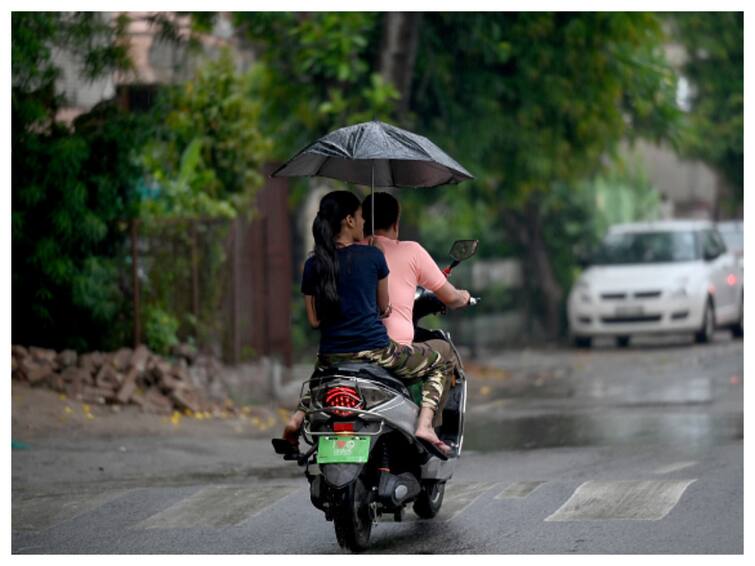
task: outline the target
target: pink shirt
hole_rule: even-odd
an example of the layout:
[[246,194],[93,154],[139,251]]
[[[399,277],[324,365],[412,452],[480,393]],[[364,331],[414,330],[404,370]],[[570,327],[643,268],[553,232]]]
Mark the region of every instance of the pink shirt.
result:
[[434,292],[441,288],[448,280],[426,250],[418,243],[411,241],[399,241],[376,235],[377,242],[383,250],[389,270],[388,283],[390,303],[392,307],[392,313],[388,318],[383,320],[389,337],[400,344],[411,345],[415,332],[412,321],[412,312],[416,287],[421,286]]

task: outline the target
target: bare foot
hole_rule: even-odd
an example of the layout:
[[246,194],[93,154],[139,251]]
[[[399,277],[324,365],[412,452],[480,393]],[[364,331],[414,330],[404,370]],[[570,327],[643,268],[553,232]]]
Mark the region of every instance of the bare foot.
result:
[[451,448],[446,444],[440,440],[435,432],[432,428],[418,428],[416,432],[415,431],[415,436],[424,440],[430,443],[446,455],[447,455],[451,452]]

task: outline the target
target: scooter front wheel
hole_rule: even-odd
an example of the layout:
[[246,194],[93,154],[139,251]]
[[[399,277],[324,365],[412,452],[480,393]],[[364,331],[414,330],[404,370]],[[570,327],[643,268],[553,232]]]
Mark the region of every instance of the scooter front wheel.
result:
[[333,504],[333,518],[337,540],[341,547],[352,552],[361,552],[368,548],[372,525],[372,519],[369,508],[369,493],[360,477],[352,484],[335,492]]

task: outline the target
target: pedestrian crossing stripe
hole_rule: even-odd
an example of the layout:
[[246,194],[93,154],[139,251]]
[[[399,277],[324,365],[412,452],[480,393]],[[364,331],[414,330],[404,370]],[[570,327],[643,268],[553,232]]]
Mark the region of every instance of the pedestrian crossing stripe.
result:
[[496,500],[502,499],[521,498],[525,498],[542,485],[546,483],[545,481],[520,481],[509,484],[505,489],[495,496]]
[[73,520],[102,506],[128,493],[128,490],[116,490],[103,493],[92,493],[88,492],[65,494],[44,494],[12,500],[12,516],[11,525],[13,530],[20,530],[31,531],[49,528],[61,523]]
[[545,521],[573,521],[627,519],[632,520],[659,520],[664,518],[678,503],[685,491],[696,479],[681,480],[610,481],[589,481],[580,485],[566,502],[555,512],[545,519]]
[[296,486],[269,485],[253,487],[225,486],[208,486],[137,524],[132,528],[143,529],[162,529],[202,527],[209,528],[227,527],[239,525],[263,509],[272,505],[300,488]]

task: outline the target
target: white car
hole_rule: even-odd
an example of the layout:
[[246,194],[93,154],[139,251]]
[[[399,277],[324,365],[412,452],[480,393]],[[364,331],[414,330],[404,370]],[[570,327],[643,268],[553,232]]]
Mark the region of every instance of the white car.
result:
[[735,336],[743,334],[743,297],[742,274],[736,257],[727,249],[713,222],[671,220],[655,222],[617,225],[611,228],[585,270],[572,289],[568,299],[568,319],[571,338],[578,347],[589,347],[594,337],[605,336],[614,337],[619,346],[627,346],[631,336],[637,334],[693,332],[698,343],[710,341],[716,327],[729,326]]
[[739,260],[740,266],[743,266],[744,244],[744,230],[742,221],[733,220],[718,222],[716,225],[729,251],[735,255]]

